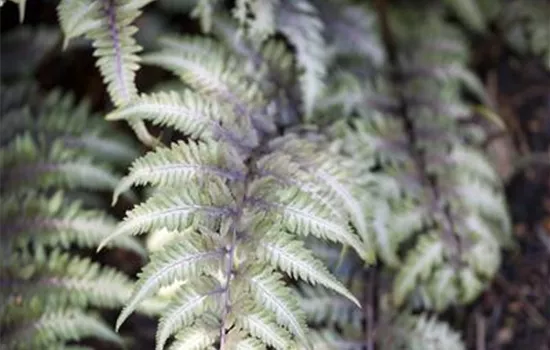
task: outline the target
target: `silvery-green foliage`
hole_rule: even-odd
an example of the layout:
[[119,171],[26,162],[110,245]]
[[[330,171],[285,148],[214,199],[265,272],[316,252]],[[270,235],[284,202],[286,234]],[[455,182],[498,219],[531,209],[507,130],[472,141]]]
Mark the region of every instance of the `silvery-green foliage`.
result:
[[393,291],[393,302],[398,305],[420,300],[420,306],[441,310],[455,303],[469,303],[479,295],[498,269],[500,262],[500,248],[509,244],[511,230],[500,179],[478,147],[470,142],[457,122],[468,118],[470,108],[461,98],[461,89],[465,88],[477,94],[483,100],[482,90],[474,75],[465,68],[467,52],[459,31],[444,22],[438,9],[426,9],[421,13],[410,7],[391,8],[388,23],[394,34],[395,60],[393,68],[398,71],[399,79],[394,80],[389,76],[381,76],[370,81],[344,64],[340,64],[342,81],[333,91],[346,91],[347,86],[358,95],[338,95],[325,107],[332,112],[339,107],[353,120],[334,129],[344,140],[342,146],[357,164],[356,178],[376,193],[377,203],[372,209],[371,236],[367,241],[372,241],[379,259],[396,272]]
[[224,348],[267,345],[280,349],[311,345],[298,295],[285,281],[289,278],[330,289],[350,300],[357,307],[359,302],[302,243],[303,237],[310,236],[344,245],[369,261],[369,250],[362,238],[367,236],[363,205],[358,199],[364,193],[351,176],[351,163],[334,148],[330,140],[316,132],[287,132],[282,135],[277,131],[277,115],[284,106],[277,103],[278,95],[272,93],[274,84],[261,84],[253,78],[263,73],[266,81],[274,76],[274,69],[292,69],[292,65],[282,65],[271,56],[285,53],[271,43],[255,53],[259,60],[254,66],[241,59],[216,40],[171,36],[162,40],[160,51],[144,55],[144,62],[165,68],[180,78],[188,88],[143,94],[131,102],[114,110],[106,118],[113,120],[145,121],[176,129],[189,138],[167,147],[159,147],[136,161],[117,189],[116,195],[133,185],[149,185],[156,188],[150,198],[127,213],[126,218],[104,241],[151,232],[162,242],[142,272],[133,292],[117,322],[117,327],[148,297],[157,295],[167,288],[174,288],[171,304],[161,316],[157,333],[157,349],[163,349],[174,335],[174,346],[204,347],[215,343]]
[[[119,308],[131,294],[132,282],[128,276],[114,268],[106,266],[75,253],[76,249],[95,249],[116,226],[117,221],[102,210],[95,208],[90,198],[95,198],[97,191],[112,191],[120,178],[115,168],[126,165],[135,155],[133,143],[120,137],[112,137],[112,130],[106,127],[107,122],[90,115],[89,105],[85,102],[76,103],[74,97],[56,90],[43,97],[34,85],[23,83],[12,86],[2,86],[1,124],[9,127],[2,133],[0,153],[2,172],[0,179],[2,238],[0,273],[2,284],[0,309],[1,345],[11,349],[57,349],[84,338],[97,338],[122,346],[124,342],[93,310],[99,308]],[[126,237],[111,241],[109,248],[123,249],[145,259],[147,253],[135,238]],[[149,300],[139,310],[150,314],[158,313],[164,304],[159,301]],[[87,191],[88,197],[81,196]]]

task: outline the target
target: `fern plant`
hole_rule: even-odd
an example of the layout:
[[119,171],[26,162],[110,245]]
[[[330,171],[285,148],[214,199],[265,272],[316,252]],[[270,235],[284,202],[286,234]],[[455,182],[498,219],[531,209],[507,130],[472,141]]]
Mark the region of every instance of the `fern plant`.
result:
[[[255,75],[217,42],[183,37],[164,40],[162,51],[144,56],[144,62],[157,64],[174,72],[193,90],[162,92],[145,95],[109,114],[108,119],[144,120],[174,128],[190,138],[166,148],[159,148],[134,163],[129,174],[121,183],[121,191],[131,184],[151,184],[157,189],[145,203],[132,210],[110,238],[164,229],[178,231],[168,247],[154,254],[140,276],[133,295],[117,321],[117,328],[144,298],[179,279],[183,283],[172,304],[161,318],[157,335],[157,348],[162,349],[171,335],[178,333],[174,348],[199,348],[216,343],[225,348],[266,344],[278,349],[289,349],[294,343],[307,346],[308,342],[303,315],[293,289],[287,286],[283,275],[332,289],[358,304],[357,300],[301,243],[300,236],[310,235],[344,244],[364,257],[366,251],[360,235],[365,227],[360,204],[354,195],[354,184],[347,175],[351,171],[341,164],[341,156],[330,149],[330,143],[314,134],[307,137],[292,133],[278,136],[273,101],[251,77]],[[257,68],[269,70],[268,59]],[[359,235],[349,225],[354,222]]]
[[[86,338],[96,337],[122,346],[123,341],[97,314],[99,308],[118,308],[131,293],[132,282],[129,277],[115,268],[102,265],[75,251],[95,248],[116,226],[116,220],[100,210],[93,208],[94,198],[98,201],[96,190],[111,190],[119,177],[109,168],[114,164],[127,162],[135,156],[135,151],[129,144],[109,138],[104,121],[90,118],[89,106],[84,102],[76,104],[72,96],[55,91],[44,97],[37,97],[39,92],[33,84],[24,83],[2,87],[1,123],[9,128],[4,131],[0,140],[2,173],[1,180],[2,207],[0,213],[2,224],[1,295],[1,345],[11,349],[53,349],[70,348],[69,343]],[[124,249],[145,258],[145,252],[141,244],[134,239],[124,237],[112,241],[109,247]],[[157,312],[162,306],[161,302],[150,301],[140,309],[150,313]],[[87,189],[95,191],[84,198]]]
[[[95,334],[119,343],[117,336],[89,317],[88,307],[124,307],[116,323],[117,330],[135,310],[161,314],[156,336],[156,349],[243,349],[362,348],[365,344],[364,315],[357,300],[365,286],[364,268],[378,259],[386,271],[395,276],[389,305],[380,308],[397,317],[389,319],[384,335],[389,348],[464,348],[456,333],[427,314],[417,314],[417,308],[442,310],[453,304],[471,302],[483,289],[499,265],[501,247],[509,243],[510,229],[498,177],[477,146],[484,135],[480,128],[464,127],[472,109],[462,96],[464,90],[484,103],[483,88],[465,67],[468,54],[459,32],[444,20],[445,10],[452,7],[459,16],[472,12],[472,3],[431,4],[419,12],[416,7],[376,2],[376,11],[367,5],[315,0],[237,0],[229,12],[224,1],[160,1],[162,7],[187,11],[199,19],[208,36],[164,35],[156,50],[140,56],[133,23],[151,0],[61,0],[57,10],[65,42],[83,36],[91,40],[98,66],[114,106],[106,119],[128,121],[141,141],[155,149],[133,162],[127,175],[120,180],[110,166],[129,162],[137,154],[104,129],[87,119],[87,111],[56,95],[38,102],[44,117],[34,118],[35,108],[11,111],[12,104],[1,113],[12,131],[2,134],[2,166],[10,170],[2,177],[7,199],[3,216],[17,235],[7,241],[6,279],[30,281],[25,290],[14,288],[5,322],[8,330],[21,329],[8,339],[10,346],[61,346],[64,341]],[[74,255],[72,248],[117,247],[143,253],[133,235],[147,234],[151,256],[130,292],[127,276]],[[88,191],[114,191],[114,203],[122,194],[133,201],[132,186],[150,186],[145,202],[134,207],[116,227],[103,213],[90,210],[91,203],[102,200]],[[182,82],[140,94],[134,78],[142,62],[170,71]],[[344,266],[351,255],[357,272],[343,276],[322,255],[330,250]],[[148,132],[147,125],[175,130],[176,142],[166,146]],[[96,287],[105,282],[118,291],[113,299]],[[29,319],[45,329],[27,337]],[[62,317],[86,321],[48,327]],[[16,307],[26,300],[37,300],[21,314]],[[471,28],[483,31],[482,19],[475,17]],[[85,204],[71,204],[69,197],[83,198]],[[70,189],[65,195],[55,191],[60,187]],[[38,237],[30,233],[47,231]]]
[[[392,76],[369,84],[363,84],[351,75],[346,76],[359,88],[358,92],[371,91],[370,97],[358,99],[359,103],[352,104],[358,117],[351,121],[351,126],[343,125],[338,132],[345,135],[344,148],[355,157],[358,168],[357,176],[362,178],[366,186],[376,186],[379,200],[373,214],[373,231],[379,257],[388,266],[396,270],[393,299],[398,307],[411,297],[425,307],[441,310],[452,304],[470,302],[478,295],[497,270],[500,260],[500,247],[509,243],[511,230],[499,178],[489,163],[474,146],[480,139],[480,130],[465,129],[458,124],[469,116],[469,110],[461,96],[461,87],[477,89],[473,76],[462,66],[466,55],[458,32],[442,21],[437,8],[419,13],[410,8],[381,9],[387,16],[381,19],[381,32],[385,32],[388,56],[391,64]],[[375,109],[364,108],[365,103],[376,104],[380,97],[390,95],[389,99]],[[347,96],[340,104],[349,104]]]

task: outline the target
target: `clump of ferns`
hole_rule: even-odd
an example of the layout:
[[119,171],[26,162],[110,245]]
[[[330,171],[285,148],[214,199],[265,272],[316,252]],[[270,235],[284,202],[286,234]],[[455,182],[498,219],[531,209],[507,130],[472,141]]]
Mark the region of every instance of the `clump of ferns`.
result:
[[149,199],[128,213],[111,238],[148,232],[158,236],[169,234],[171,239],[151,256],[151,262],[143,269],[133,294],[117,321],[117,328],[144,299],[171,285],[176,290],[172,304],[161,317],[157,334],[157,348],[162,350],[172,335],[177,334],[171,349],[204,348],[216,344],[225,349],[244,347],[286,349],[296,346],[310,347],[305,321],[295,290],[285,282],[288,277],[327,287],[359,304],[356,299],[302,243],[300,236],[313,236],[347,245],[367,259],[363,238],[366,228],[362,207],[356,199],[361,189],[355,186],[345,160],[321,134],[307,131],[281,132],[281,116],[296,113],[297,106],[279,102],[283,95],[275,93],[278,82],[269,81],[269,77],[290,77],[295,64],[285,45],[274,41],[265,42],[261,50],[245,49],[257,60],[241,59],[215,40],[172,36],[161,41],[161,51],[144,55],[144,62],[166,68],[181,78],[190,89],[144,94],[107,115],[110,120],[146,121],[175,129],[188,137],[167,147],[160,147],[134,162],[127,177],[123,179],[114,196],[132,185],[151,185],[156,189]]
[[[0,307],[1,344],[10,349],[63,349],[85,338],[96,338],[122,345],[123,341],[99,316],[99,310],[119,308],[131,293],[132,282],[129,277],[113,267],[104,266],[84,256],[93,249],[115,228],[117,220],[93,205],[101,202],[96,190],[111,191],[120,177],[112,170],[115,164],[127,163],[136,156],[135,150],[121,138],[113,138],[102,120],[90,115],[89,107],[86,102],[75,103],[73,96],[55,91],[43,97],[33,84],[23,83],[12,86],[2,86],[1,122],[4,127],[1,137],[1,205],[2,239],[0,273],[2,301]],[[123,237],[112,241],[108,248],[124,249],[145,258],[145,251],[139,242],[131,238]],[[152,313],[163,307],[161,303],[147,302],[141,310]]]

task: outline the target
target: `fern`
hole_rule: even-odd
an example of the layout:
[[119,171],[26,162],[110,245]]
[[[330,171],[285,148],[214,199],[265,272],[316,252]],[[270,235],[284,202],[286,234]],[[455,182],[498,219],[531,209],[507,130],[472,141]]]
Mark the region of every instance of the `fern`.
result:
[[[312,0],[237,0],[230,12],[222,1],[160,1],[160,7],[197,17],[208,36],[163,35],[155,52],[140,54],[134,23],[150,0],[62,0],[56,9],[66,42],[82,36],[92,41],[98,67],[115,107],[106,119],[128,121],[142,141],[156,148],[134,162],[122,180],[117,171],[137,157],[136,147],[90,115],[89,106],[57,91],[44,98],[27,85],[2,90],[2,122],[10,129],[0,134],[3,202],[0,218],[7,229],[3,234],[2,287],[2,344],[12,348],[69,348],[68,344],[92,336],[124,346],[124,342],[101,321],[96,309],[124,307],[117,320],[117,330],[134,311],[159,315],[155,349],[307,349],[363,349],[372,334],[358,300],[364,296],[365,265],[380,260],[379,268],[393,277],[390,306],[382,298],[377,342],[391,349],[465,348],[451,328],[424,313],[412,313],[410,309],[444,309],[453,304],[469,302],[478,296],[500,265],[500,248],[510,243],[510,225],[499,178],[477,145],[484,133],[461,127],[471,114],[471,105],[460,96],[466,90],[482,103],[488,102],[482,86],[466,67],[468,53],[460,32],[445,21],[448,9],[478,33],[486,29],[488,15],[481,15],[477,8],[497,13],[491,2],[451,1],[422,10],[403,4],[376,2],[376,12],[367,4]],[[146,254],[134,236],[147,234],[150,259],[135,283],[122,273],[76,254],[98,246],[128,250],[145,258]],[[119,224],[93,204],[103,205],[99,192],[114,192],[113,205],[122,194],[134,202],[133,186],[148,186],[147,199],[129,211]],[[171,71],[182,83],[164,85],[146,93],[137,92],[136,74],[142,62]],[[526,22],[534,53],[545,54],[545,31],[528,27],[541,17],[528,7],[517,12]],[[174,129],[181,139],[167,146],[148,133],[146,123]],[[516,20],[504,12],[504,24]],[[26,1],[16,1],[23,10]]]
[[[135,84],[135,74],[139,67],[140,58],[136,55],[141,51],[141,47],[137,44],[133,36],[138,29],[131,24],[141,14],[141,9],[153,0],[128,1],[120,0],[64,0],[58,4],[58,16],[60,25],[65,35],[64,46],[66,47],[71,39],[83,36],[91,40],[94,48],[94,54],[97,58],[97,64],[111,98],[115,106],[120,106],[134,99],[137,94],[137,88]],[[157,143],[149,133],[143,123],[131,123],[132,128],[144,143],[152,145]]]
[[[314,288],[304,285],[300,285],[301,303],[306,313],[308,323],[312,330],[310,335],[314,348],[327,349],[363,349],[374,344],[385,349],[466,349],[459,334],[453,330],[445,323],[426,313],[413,314],[408,310],[399,311],[387,303],[388,292],[384,287],[382,282],[379,291],[379,297],[373,300],[378,309],[374,332],[367,333],[367,322],[374,322],[374,317],[369,321],[364,310],[357,309],[349,300],[326,289]],[[358,295],[365,294],[373,280],[366,281],[365,277],[367,272],[361,269],[349,270],[358,265],[357,257],[350,253],[337,261],[328,257],[332,255],[338,256],[339,247],[325,244],[312,246],[313,251],[324,257],[334,274],[341,280],[347,281],[348,288]],[[384,281],[385,276],[381,276],[380,281]]]
[[[219,344],[221,348],[240,346],[246,348],[266,344],[282,350],[299,343],[308,346],[307,332],[297,295],[285,282],[287,277],[325,286],[358,303],[354,296],[345,289],[301,243],[299,236],[313,236],[338,242],[351,247],[359,254],[365,255],[366,245],[350,226],[351,222],[364,225],[361,206],[355,196],[354,183],[344,175],[350,172],[334,161],[341,158],[326,140],[310,141],[292,133],[278,138],[271,117],[277,113],[268,110],[269,98],[255,81],[247,78],[254,75],[220,44],[213,41],[171,37],[166,39],[160,52],[146,55],[144,60],[175,72],[192,90],[145,95],[111,113],[109,119],[138,118],[174,128],[192,139],[156,149],[135,162],[120,188],[145,184],[153,185],[156,190],[145,203],[134,208],[106,241],[128,235],[152,232],[167,243],[154,254],[142,273],[133,293],[117,322],[118,327],[146,297],[159,293],[162,287],[179,285],[171,306],[162,315],[157,333],[157,348],[162,350],[173,335],[177,335],[173,347]],[[321,157],[316,156],[321,149],[332,154]],[[269,65],[259,64],[257,69],[269,69]],[[287,169],[295,169],[294,173],[280,172]]]
[[[93,312],[93,308],[117,308],[130,296],[132,283],[128,277],[115,269],[76,255],[74,249],[94,248],[114,229],[116,221],[101,211],[90,208],[91,202],[87,201],[85,208],[80,200],[69,200],[67,196],[80,197],[74,190],[111,188],[120,178],[108,169],[113,161],[128,160],[134,152],[128,145],[117,141],[101,143],[90,141],[106,132],[103,124],[89,119],[87,104],[74,105],[74,98],[56,91],[45,97],[36,97],[37,90],[23,85],[2,88],[2,121],[14,127],[2,135],[2,207],[0,217],[3,227],[2,233],[1,290],[2,297],[0,322],[2,345],[12,349],[63,348],[67,343],[91,337],[102,339],[122,346],[123,340]],[[140,243],[130,237],[111,241],[110,248],[121,248],[145,257],[145,253]],[[159,300],[146,301],[140,310],[150,314],[158,313],[165,305]],[[59,123],[67,121],[64,129]],[[74,124],[77,120],[86,124]],[[29,183],[28,178],[37,179]],[[72,124],[69,116],[75,118]]]
[[[459,128],[456,121],[467,117],[468,106],[460,99],[460,87],[475,88],[471,76],[460,64],[465,57],[458,33],[451,27],[440,22],[440,17],[436,12],[421,19],[413,9],[407,7],[389,11],[391,16],[381,24],[397,35],[389,38],[388,52],[402,85],[393,89],[391,79],[381,86],[382,94],[393,93],[391,102],[397,107],[392,110],[381,108],[367,110],[361,100],[351,106],[361,116],[352,122],[353,126],[342,126],[346,139],[344,147],[350,155],[355,155],[357,164],[366,164],[356,172],[366,186],[385,183],[375,191],[380,202],[374,213],[372,241],[376,242],[379,256],[383,261],[398,270],[394,285],[393,300],[401,306],[412,293],[417,293],[425,307],[443,309],[454,303],[471,301],[478,295],[499,266],[501,246],[510,242],[510,226],[499,179],[489,164],[474,146],[467,143],[467,132]],[[424,40],[426,33],[438,33],[438,37]],[[453,49],[445,48],[453,42]],[[408,49],[416,45],[414,53]],[[373,100],[378,98],[373,91]],[[373,171],[376,166],[382,169]]]

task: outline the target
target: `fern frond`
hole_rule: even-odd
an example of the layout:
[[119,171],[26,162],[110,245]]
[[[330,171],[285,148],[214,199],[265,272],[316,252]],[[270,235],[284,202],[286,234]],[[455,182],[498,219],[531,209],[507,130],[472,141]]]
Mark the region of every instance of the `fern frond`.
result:
[[[274,221],[279,221],[284,228],[293,233],[304,236],[310,235],[335,242],[350,246],[360,254],[365,255],[365,246],[351,230],[346,221],[333,215],[330,209],[310,199],[307,195],[299,193],[297,194],[282,191],[281,198],[288,198],[285,202],[277,201],[277,199],[270,200],[270,198],[265,199],[251,192],[252,203],[256,206],[250,209],[257,212],[265,211],[272,216]],[[261,190],[261,182],[257,181],[251,188],[258,187],[257,191]]]
[[[150,232],[155,251],[150,263],[143,269],[133,294],[119,317],[118,326],[146,296],[162,295],[171,297],[172,305],[162,314],[157,335],[157,349],[163,348],[176,333],[175,347],[209,347],[216,341],[223,347],[264,348],[268,345],[282,350],[300,344],[309,348],[306,328],[298,297],[283,281],[282,271],[292,277],[331,288],[357,303],[355,299],[298,240],[298,236],[313,236],[342,243],[362,254],[367,250],[362,239],[367,229],[362,204],[357,198],[363,193],[349,177],[349,162],[342,171],[338,163],[346,157],[329,143],[292,142],[293,150],[284,146],[288,137],[272,143],[279,132],[274,126],[285,118],[274,117],[280,113],[295,113],[287,103],[292,96],[283,84],[292,84],[293,57],[280,42],[269,42],[260,50],[246,42],[232,42],[232,50],[254,60],[245,62],[215,40],[168,36],[161,41],[161,51],[145,55],[143,60],[174,72],[193,92],[180,89],[141,96],[114,111],[109,119],[145,120],[157,125],[171,127],[183,133],[186,139],[168,148],[159,148],[137,161],[119,186],[121,190],[134,185],[151,184],[154,189],[152,196],[143,204],[128,212],[125,219],[104,242],[116,237]],[[315,156],[322,151],[329,152],[324,158]],[[200,287],[205,280],[210,281],[207,288]],[[193,332],[187,339],[182,330]],[[277,77],[278,69],[286,76]],[[275,232],[285,234],[279,238]],[[215,328],[218,334],[212,339]],[[267,307],[267,312],[257,311]]]
[[223,255],[223,251],[217,250],[204,238],[198,235],[186,235],[185,241],[181,241],[171,246],[168,250],[164,250],[152,256],[151,263],[146,266],[140,276],[133,293],[117,320],[117,329],[134,310],[144,298],[151,295],[161,287],[176,281],[200,276],[200,274],[218,263]]
[[446,5],[450,7],[456,15],[472,29],[478,32],[484,32],[486,29],[486,25],[485,18],[483,18],[483,14],[480,10],[477,2],[471,0],[463,1],[449,0],[445,0]]
[[161,188],[172,187],[199,180],[206,182],[211,178],[216,178],[220,181],[229,180],[233,181],[244,180],[246,169],[243,164],[239,164],[239,159],[230,156],[223,148],[222,144],[210,142],[209,143],[179,142],[173,144],[170,149],[160,148],[135,161],[131,167],[129,175],[123,178],[114,192],[114,203],[120,194],[126,191],[133,185],[149,184]]
[[[58,192],[50,198],[30,191],[22,195],[16,195],[6,199],[1,209],[0,214],[4,227],[4,232],[3,236],[5,245],[15,239],[14,245],[23,247],[30,241],[35,245],[56,246],[68,249],[72,243],[83,248],[94,248],[117,226],[115,220],[98,211],[88,210],[83,210],[80,202],[71,203],[66,200],[62,192]],[[109,244],[110,248],[116,247],[126,249],[145,257],[146,253],[138,242],[132,238],[120,237]]]
[[16,187],[21,187],[29,181],[34,181],[34,188],[45,188],[53,186],[66,186],[70,188],[79,187],[92,190],[110,190],[114,189],[119,180],[117,176],[113,174],[107,166],[92,162],[89,156],[82,156],[73,150],[64,147],[63,141],[57,140],[50,144],[39,143],[27,133],[16,137],[10,144],[2,148],[0,155],[0,163],[3,168],[10,169],[2,174],[2,180],[5,186]]
[[[137,89],[135,83],[135,75],[139,67],[140,59],[137,55],[141,50],[133,36],[138,29],[131,23],[141,14],[141,9],[153,0],[139,0],[129,3],[118,0],[62,0],[57,8],[59,22],[65,35],[64,47],[73,38],[84,36],[91,40],[94,48],[94,55],[97,59],[96,64],[99,69],[111,98],[115,106],[121,106],[137,97]],[[152,145],[157,142],[147,130],[143,122],[131,122],[130,124],[138,136],[144,143]]]
[[[47,254],[36,254],[22,253],[4,258],[9,259],[2,271],[10,280],[3,280],[2,296],[6,298],[6,314],[2,319],[10,323],[23,320],[28,316],[24,314],[37,305],[47,305],[51,307],[79,307],[84,308],[89,306],[107,308],[115,308],[121,306],[131,294],[133,284],[127,276],[112,268],[104,267],[85,258],[81,258],[70,255],[57,250]],[[154,301],[148,301],[142,305],[141,311],[152,313],[159,311]]]
[[[97,158],[99,161],[124,165],[128,164],[139,155],[135,146],[131,140],[126,137],[107,128],[101,117],[91,113],[91,106],[87,100],[77,101],[73,95],[54,88],[44,99],[37,101],[24,101],[25,105],[17,108],[17,102],[13,101],[11,106],[4,110],[1,117],[2,123],[7,129],[0,136],[0,143],[6,144],[13,140],[16,136],[28,132],[33,138],[59,139],[65,147],[78,152],[84,152]],[[10,87],[5,98],[7,102],[13,99],[9,94],[15,87]],[[23,92],[27,97],[31,92]],[[30,90],[36,88],[31,86]]]
[[417,244],[416,251],[409,253],[407,259],[398,273],[395,280],[394,297],[396,304],[401,305],[406,297],[415,287],[418,280],[422,278],[426,278],[430,276],[433,269],[443,261],[443,253],[444,255],[443,245],[435,235],[430,236],[423,236]]
[[265,270],[261,272],[248,277],[247,281],[258,305],[263,305],[273,313],[277,322],[287,328],[292,333],[298,337],[304,343],[308,343],[305,330],[306,328],[302,314],[297,303],[291,302],[293,300],[288,294],[292,292],[287,288],[285,288],[281,278],[283,276],[273,271]]
[[300,303],[306,314],[308,323],[312,325],[325,325],[329,328],[336,327],[359,330],[361,329],[364,316],[362,311],[348,299],[334,293],[328,290],[324,290],[320,288],[314,288],[304,285],[300,285],[300,292],[302,295]]
[[92,40],[95,48],[94,56],[98,57],[97,65],[106,83],[110,95],[116,106],[121,105],[133,99],[137,94],[135,83],[135,72],[138,68],[139,59],[137,54],[141,49],[132,36],[138,29],[130,24],[139,16],[142,8],[152,0],[146,0],[132,1],[132,4],[110,0],[95,1],[89,0],[81,0],[73,1],[63,0],[58,7],[58,14],[60,23],[65,35],[65,47],[70,39],[83,35]]
[[[0,218],[3,224],[0,266],[2,302],[0,306],[0,336],[3,346],[13,349],[55,349],[72,348],[66,344],[93,337],[123,345],[122,340],[101,319],[94,316],[94,308],[119,308],[131,294],[132,283],[127,275],[74,254],[77,250],[95,247],[116,227],[114,220],[104,212],[93,208],[95,202],[87,200],[83,203],[85,189],[108,189],[119,181],[119,176],[114,170],[118,161],[127,161],[129,145],[124,143],[124,138],[102,146],[87,144],[83,141],[87,136],[89,140],[98,135],[110,139],[101,119],[89,121],[89,109],[86,103],[75,103],[74,97],[56,92],[43,97],[32,88],[3,89],[2,110],[2,120],[15,127],[4,135],[1,143],[0,162],[3,169]],[[110,242],[109,247],[132,251],[143,256],[145,252],[137,240],[122,236]],[[140,307],[139,311],[151,314],[159,313],[165,306],[161,299],[148,299]]]
[[78,310],[67,309],[69,310],[48,313],[44,313],[40,318],[31,323],[20,328],[13,329],[9,337],[3,339],[2,341],[7,347],[15,349],[44,348],[50,344],[62,341],[77,341],[83,338],[91,336],[122,346],[122,339],[107,326],[102,323],[96,318],[85,314]]
[[169,337],[177,330],[182,327],[190,326],[193,322],[195,317],[199,316],[206,310],[208,310],[209,299],[216,296],[216,289],[215,284],[207,280],[206,281],[198,280],[202,283],[193,282],[193,286],[185,285],[178,293],[172,305],[168,307],[167,311],[163,313],[163,317],[160,320],[156,340],[156,349],[160,350],[164,349],[164,346]]
[[258,255],[260,259],[265,259],[273,265],[286,273],[295,279],[300,279],[312,285],[319,284],[344,296],[360,307],[359,301],[332,275],[328,271],[321,261],[317,260],[304,246],[303,242],[293,239],[290,235],[282,233],[275,233],[273,238],[267,240],[259,243]]
[[127,213],[127,217],[100,245],[98,250],[102,249],[108,241],[122,235],[137,235],[148,231],[152,229],[165,227],[170,230],[178,229],[182,230],[198,222],[213,218],[233,215],[234,211],[230,205],[229,193],[221,186],[211,186],[203,191],[198,190],[197,188],[191,187],[177,193],[169,190],[159,191],[144,203],[136,207]]
[[208,348],[214,344],[219,334],[218,327],[214,327],[206,325],[195,325],[195,326],[184,328],[175,336],[176,340],[170,345],[169,350],[200,350]]
[[[257,86],[248,82],[241,73],[245,71],[243,64],[228,54],[223,47],[211,41],[201,42],[200,46],[194,51],[189,51],[185,42],[193,39],[180,38],[181,43],[177,46],[171,41],[163,41],[164,47],[160,52],[148,54],[143,57],[144,62],[157,65],[171,71],[178,76],[186,83],[199,93],[230,104],[241,110],[246,110],[255,105],[260,107],[263,99]],[[195,46],[198,42],[192,41]]]
[[311,118],[316,103],[324,88],[324,80],[326,75],[327,55],[326,45],[323,34],[324,28],[323,22],[319,19],[317,11],[307,0],[299,0],[297,1],[282,1],[279,9],[279,13],[277,19],[277,27],[288,39],[296,47],[296,58],[299,65],[303,71],[300,77],[300,86],[302,91],[304,112],[307,120]]
[[274,33],[276,29],[275,23],[276,21],[276,5],[278,5],[278,0],[272,0],[262,1],[254,0],[238,0],[232,12],[242,28],[246,31],[247,35],[257,41],[262,42]]
[[466,348],[459,334],[444,323],[439,321],[434,317],[430,317],[425,315],[413,316],[404,314],[400,316],[393,326],[391,326],[388,338],[390,344],[389,349],[403,349],[404,347],[411,350],[434,350],[439,349],[462,350]]
[[479,4],[482,13],[486,19],[496,22],[499,28],[503,33],[508,44],[515,50],[523,54],[528,53],[533,54],[541,58],[547,69],[550,68],[550,29],[547,24],[547,19],[550,13],[550,7],[548,3],[544,1],[536,1],[522,2],[517,1],[484,1]]
[[239,328],[246,331],[255,337],[262,340],[266,344],[278,350],[287,349],[291,346],[291,342],[288,340],[290,336],[286,330],[277,326],[273,315],[265,311],[257,311],[255,312],[246,313],[237,317],[236,324]]
[[[423,10],[424,16],[406,4],[389,7],[383,30],[389,31],[393,44],[388,48],[393,69],[397,71],[399,79],[380,77],[377,91],[365,83],[365,72],[354,71],[355,67],[340,63],[347,72],[345,86],[355,86],[369,95],[351,100],[344,98],[331,105],[331,110],[341,105],[354,120],[350,123],[341,123],[333,130],[344,138],[343,147],[346,154],[356,159],[356,164],[365,163],[356,173],[363,188],[377,204],[367,215],[372,218],[373,237],[379,257],[397,273],[392,294],[395,304],[402,305],[412,294],[421,300],[422,306],[441,310],[454,303],[461,303],[474,297],[480,292],[500,262],[499,246],[504,245],[511,232],[498,178],[479,150],[469,144],[466,133],[457,122],[469,113],[470,107],[462,101],[461,88],[480,91],[476,77],[466,69],[467,47],[459,31],[444,21],[440,7],[429,7]],[[384,105],[378,104],[379,95],[392,93]],[[482,102],[485,98],[481,92],[478,97]]]

